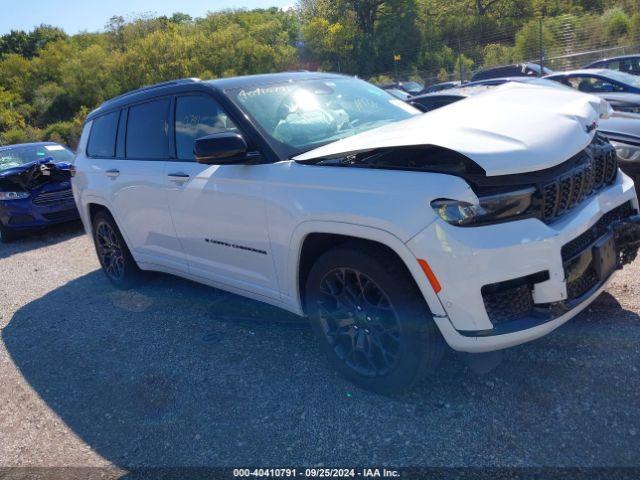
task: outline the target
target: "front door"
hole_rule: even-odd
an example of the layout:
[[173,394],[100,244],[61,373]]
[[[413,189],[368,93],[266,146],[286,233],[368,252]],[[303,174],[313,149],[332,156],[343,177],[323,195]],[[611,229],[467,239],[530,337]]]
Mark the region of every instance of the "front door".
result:
[[175,100],[175,142],[177,159],[168,161],[165,173],[168,202],[177,234],[187,259],[192,274],[216,283],[254,292],[273,298],[280,297],[270,246],[266,208],[263,198],[261,175],[270,165],[235,165],[215,166],[199,164],[194,160],[193,149],[195,139],[212,133],[238,130],[213,97],[203,94],[178,96]]

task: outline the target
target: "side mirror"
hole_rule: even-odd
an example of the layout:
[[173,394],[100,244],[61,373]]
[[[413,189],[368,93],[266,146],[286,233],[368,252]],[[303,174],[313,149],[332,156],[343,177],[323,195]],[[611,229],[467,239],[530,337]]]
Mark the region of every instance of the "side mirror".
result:
[[238,164],[246,163],[250,160],[250,156],[247,151],[248,147],[246,142],[242,135],[232,132],[213,133],[212,134],[196,139],[194,146],[194,154],[198,163],[213,165]]

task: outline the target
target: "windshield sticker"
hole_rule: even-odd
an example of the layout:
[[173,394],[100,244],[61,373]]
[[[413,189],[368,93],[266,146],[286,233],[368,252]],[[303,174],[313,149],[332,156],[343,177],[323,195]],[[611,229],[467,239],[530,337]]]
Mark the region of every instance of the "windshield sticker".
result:
[[56,151],[65,150],[63,149],[65,148],[60,145],[47,145],[49,146],[45,146],[44,148],[49,151]]
[[278,86],[268,87],[259,87],[255,89],[247,91],[243,89],[238,92],[238,98],[243,99],[243,100],[248,98],[266,95],[282,94],[286,93],[293,88],[293,86],[283,85]]

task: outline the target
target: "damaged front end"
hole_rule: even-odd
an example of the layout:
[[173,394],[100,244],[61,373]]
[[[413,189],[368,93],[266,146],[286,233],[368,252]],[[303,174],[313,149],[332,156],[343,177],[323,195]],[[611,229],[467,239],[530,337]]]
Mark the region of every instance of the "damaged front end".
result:
[[55,162],[50,158],[44,158],[0,171],[0,236],[3,241],[7,241],[20,231],[28,231],[38,229],[48,225],[76,220],[79,216],[75,203],[71,187],[71,178],[74,174],[74,165],[64,162]]
[[73,175],[73,165],[64,162],[56,163],[50,158],[39,160],[15,167],[0,171],[0,189],[4,190],[13,189],[17,186],[23,191],[28,192],[35,190],[48,183],[55,182],[68,182]]

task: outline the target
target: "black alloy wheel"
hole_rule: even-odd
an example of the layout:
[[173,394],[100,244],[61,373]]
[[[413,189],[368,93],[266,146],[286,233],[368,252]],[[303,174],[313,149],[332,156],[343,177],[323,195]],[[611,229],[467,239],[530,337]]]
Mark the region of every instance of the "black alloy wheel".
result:
[[130,288],[139,282],[142,273],[133,258],[113,218],[108,212],[103,210],[96,213],[92,220],[94,242],[97,255],[103,270],[112,284],[118,288],[125,289]]
[[321,297],[318,301],[321,325],[327,341],[338,357],[359,374],[370,377],[385,375],[394,368],[398,361],[400,346],[400,327],[396,311],[385,292],[369,277],[361,271],[351,268],[337,268],[327,273],[321,281],[320,286]]
[[444,352],[445,344],[426,303],[413,278],[401,260],[386,248],[367,242],[354,241],[337,246],[319,256],[311,267],[305,283],[305,309],[323,351],[334,368],[341,374],[361,387],[383,393],[391,393],[409,388],[435,369]]

